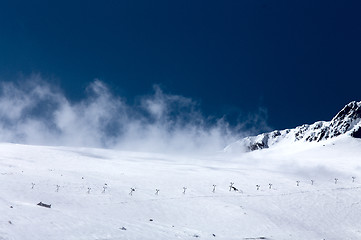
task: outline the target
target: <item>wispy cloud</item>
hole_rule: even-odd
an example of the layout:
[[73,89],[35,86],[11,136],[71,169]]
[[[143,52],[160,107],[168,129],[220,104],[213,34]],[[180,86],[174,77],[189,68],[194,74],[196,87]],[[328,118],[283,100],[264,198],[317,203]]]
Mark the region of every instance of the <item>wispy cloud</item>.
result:
[[140,97],[136,104],[128,104],[125,98],[112,94],[106,84],[99,80],[95,80],[86,88],[86,97],[79,101],[73,102],[66,98],[60,89],[46,82],[39,75],[35,75],[26,80],[15,82],[0,82],[0,141],[31,144],[99,147],[114,148],[128,150],[164,152],[193,152],[216,151],[222,149],[225,145],[234,141],[241,137],[246,125],[265,124],[263,113],[248,117],[250,123],[244,123],[232,128],[223,118],[217,119],[204,117],[197,102],[185,96],[165,94],[159,86],[155,85],[153,94]]

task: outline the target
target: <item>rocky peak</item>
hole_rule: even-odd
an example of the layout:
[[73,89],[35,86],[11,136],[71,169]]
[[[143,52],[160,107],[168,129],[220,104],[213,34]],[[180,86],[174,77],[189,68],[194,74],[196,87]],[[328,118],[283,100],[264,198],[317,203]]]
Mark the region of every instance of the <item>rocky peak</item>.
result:
[[278,131],[278,130],[271,132],[261,134],[257,136],[248,137],[240,140],[228,146],[225,150],[240,147],[248,151],[252,151],[270,147],[286,140],[295,142],[296,141],[304,141],[308,142],[317,141],[317,142],[338,136],[342,134],[348,134],[353,137],[357,138],[361,138],[361,102],[352,101],[348,104],[340,111],[336,115],[330,122],[320,121],[310,125],[306,124],[297,127],[293,129],[289,129]]
[[[345,133],[359,123],[361,119],[361,101],[357,102],[353,101],[345,106],[331,121],[330,124],[331,132],[336,136],[340,135]],[[351,133],[352,136],[356,137],[358,136],[354,136],[353,132],[358,131],[359,131],[360,126]]]

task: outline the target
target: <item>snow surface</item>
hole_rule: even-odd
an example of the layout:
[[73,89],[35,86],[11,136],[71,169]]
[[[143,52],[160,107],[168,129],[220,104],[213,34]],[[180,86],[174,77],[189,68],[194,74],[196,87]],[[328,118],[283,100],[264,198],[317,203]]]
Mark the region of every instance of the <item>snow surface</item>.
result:
[[[0,239],[48,239],[74,239],[78,240],[105,239],[167,239],[308,239],[361,239],[361,139],[355,139],[346,135],[320,142],[295,142],[276,146],[269,149],[240,154],[222,152],[212,155],[184,156],[85,148],[55,147],[21,145],[5,143],[0,144]],[[40,202],[51,204],[51,209],[36,205]],[[230,182],[234,182],[234,186],[240,191],[229,191]],[[136,188],[131,197],[129,188]],[[155,189],[160,189],[159,195],[155,195]],[[216,185],[216,191],[212,193],[213,185]],[[260,185],[260,189],[256,190],[256,185]],[[355,183],[351,178],[356,176]],[[269,190],[269,182],[273,186]],[[187,188],[183,195],[183,187]],[[298,187],[295,181],[300,181]],[[335,178],[339,179],[335,185]]]

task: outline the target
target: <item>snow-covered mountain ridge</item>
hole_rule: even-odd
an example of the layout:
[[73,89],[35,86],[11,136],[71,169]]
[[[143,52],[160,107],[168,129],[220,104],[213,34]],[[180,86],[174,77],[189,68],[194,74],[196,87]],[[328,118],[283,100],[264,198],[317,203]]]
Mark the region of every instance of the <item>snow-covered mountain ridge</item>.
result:
[[298,141],[311,142],[317,142],[340,136],[340,135],[345,134],[349,135],[355,138],[361,138],[361,102],[352,101],[348,104],[340,111],[336,115],[331,121],[318,121],[311,125],[305,124],[292,129],[278,130],[254,136],[244,138],[226,147],[224,151],[232,151],[236,150],[251,151],[267,148],[282,142],[294,142]]
[[[360,125],[360,102],[347,106],[327,125],[332,131],[315,134],[311,144],[306,141],[306,133],[312,125],[297,137],[304,136],[295,143],[291,131],[284,138],[270,137],[269,141],[279,140],[290,144],[277,144],[269,149],[244,153],[218,152],[210,154],[190,155],[163,153],[131,152],[107,149],[51,146],[40,146],[0,143],[0,197],[0,240],[31,240],[36,239],[59,240],[139,240],[177,240],[211,239],[220,240],[305,240],[337,240],[341,239],[356,240],[361,239],[361,139],[357,137],[356,127]],[[323,121],[318,131],[326,126]]]

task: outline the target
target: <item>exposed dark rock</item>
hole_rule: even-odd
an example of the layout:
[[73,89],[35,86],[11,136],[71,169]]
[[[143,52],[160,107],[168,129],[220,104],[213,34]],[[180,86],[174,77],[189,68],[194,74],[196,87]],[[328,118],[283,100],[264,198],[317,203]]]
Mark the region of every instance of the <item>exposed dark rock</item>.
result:
[[51,208],[51,204],[47,204],[40,202],[36,205],[48,208]]
[[271,134],[272,139],[273,138],[277,137],[281,135],[280,131],[276,130],[277,131],[273,131]]
[[259,143],[255,143],[249,146],[249,150],[253,151],[256,150],[267,148],[269,147],[263,142]]
[[351,134],[352,137],[357,138],[361,138],[361,127],[359,127],[359,128],[354,130]]

